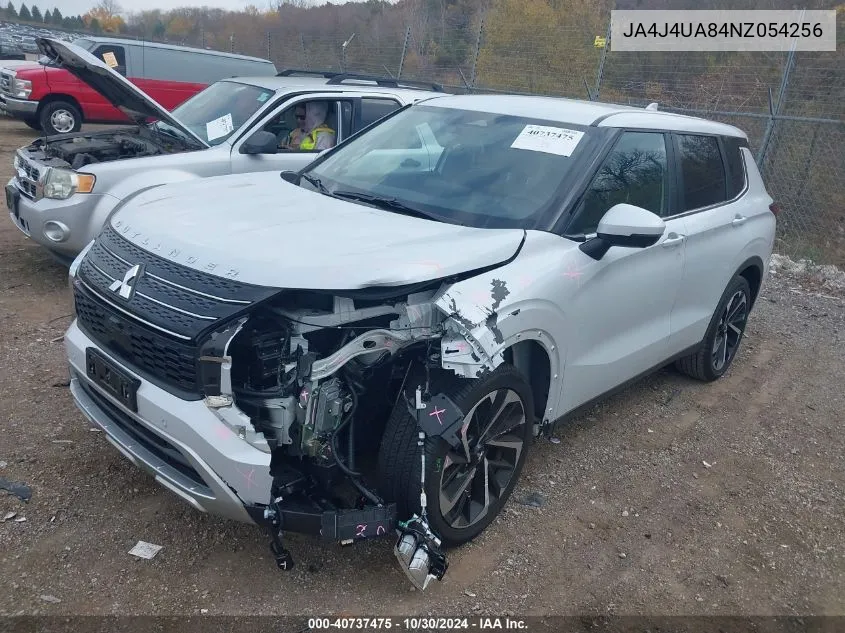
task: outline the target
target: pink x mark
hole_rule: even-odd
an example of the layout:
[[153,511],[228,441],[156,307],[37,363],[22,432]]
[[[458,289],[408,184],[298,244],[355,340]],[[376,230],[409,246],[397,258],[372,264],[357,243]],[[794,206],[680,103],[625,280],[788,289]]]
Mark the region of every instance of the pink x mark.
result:
[[247,488],[248,490],[255,485],[254,477],[255,475],[255,468],[251,469],[248,474],[241,472],[236,466],[236,469],[239,473],[246,481]]
[[435,410],[431,413],[429,414],[430,418],[432,416],[436,416],[440,425],[442,425],[442,420],[440,416],[440,414],[441,414],[445,413],[445,409],[437,409],[435,406]]

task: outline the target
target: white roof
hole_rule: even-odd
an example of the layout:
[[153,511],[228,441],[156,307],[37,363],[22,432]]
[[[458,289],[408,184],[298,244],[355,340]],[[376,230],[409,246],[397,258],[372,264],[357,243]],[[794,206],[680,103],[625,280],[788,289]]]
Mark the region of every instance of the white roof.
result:
[[436,99],[426,100],[425,105],[471,110],[496,114],[511,115],[588,126],[648,129],[714,134],[747,138],[743,131],[733,126],[700,118],[636,107],[581,100],[551,97],[512,95],[438,95]]
[[416,98],[441,96],[446,93],[403,85],[401,80],[398,81],[400,87],[384,86],[378,86],[373,82],[369,83],[351,78],[347,82],[335,84],[329,84],[329,79],[322,77],[294,76],[256,76],[252,77],[238,77],[222,80],[241,82],[276,91],[291,89],[304,89],[310,91],[333,92],[358,92],[363,91],[397,95],[411,92]]

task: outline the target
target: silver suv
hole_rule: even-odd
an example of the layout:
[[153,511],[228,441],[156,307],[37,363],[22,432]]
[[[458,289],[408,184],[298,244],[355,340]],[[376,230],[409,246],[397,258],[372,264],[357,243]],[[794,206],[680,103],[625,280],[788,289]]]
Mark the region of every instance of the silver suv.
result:
[[163,184],[225,174],[271,170],[298,169],[308,164],[320,152],[282,149],[280,145],[297,125],[296,109],[310,102],[320,101],[328,105],[327,125],[335,132],[338,143],[399,107],[442,93],[436,85],[428,84],[428,91],[413,87],[418,84],[344,74],[286,70],[273,77],[232,78],[215,83],[169,112],[125,78],[82,48],[55,40],[40,40],[43,52],[60,63],[138,121],[135,127],[47,137],[17,150],[14,159],[15,175],[6,186],[6,199],[12,221],[23,233],[46,248],[67,264],[100,231],[107,217],[118,207],[142,191]]
[[677,361],[680,371],[703,381],[715,381],[731,367],[769,266],[778,209],[766,191],[742,131],[729,125],[657,111],[560,99],[506,96],[440,96],[399,111],[296,172],[231,175],[144,192],[114,213],[103,232],[71,268],[77,316],[66,335],[71,391],[78,405],[130,459],[196,508],[270,526],[279,565],[291,562],[279,535],[283,528],[347,542],[399,532],[396,549],[404,570],[420,587],[446,570],[441,544],[454,546],[476,537],[503,510],[536,436],[581,407],[658,367]]

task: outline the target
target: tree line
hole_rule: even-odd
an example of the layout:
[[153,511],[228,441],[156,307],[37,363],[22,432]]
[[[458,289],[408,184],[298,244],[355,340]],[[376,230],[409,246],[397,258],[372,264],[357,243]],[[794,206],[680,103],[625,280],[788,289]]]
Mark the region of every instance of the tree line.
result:
[[46,26],[54,26],[69,30],[77,30],[87,28],[82,15],[70,16],[64,16],[57,6],[52,9],[46,9],[43,13],[39,7],[34,4],[29,7],[23,2],[18,9],[11,0],[4,8],[0,9],[0,18],[12,21],[17,21],[42,23]]
[[18,21],[30,23],[39,23],[72,31],[86,31],[98,34],[103,33],[127,33],[126,24],[120,14],[122,9],[115,0],[99,0],[95,6],[85,14],[72,16],[64,16],[57,6],[52,11],[48,9],[43,12],[35,3],[29,7],[23,2],[18,10],[10,0],[5,8],[0,8],[0,18],[12,21]]

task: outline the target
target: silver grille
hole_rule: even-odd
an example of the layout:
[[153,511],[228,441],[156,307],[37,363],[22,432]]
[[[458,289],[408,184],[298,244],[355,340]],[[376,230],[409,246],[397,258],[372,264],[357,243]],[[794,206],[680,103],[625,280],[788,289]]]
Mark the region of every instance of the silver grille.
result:
[[40,193],[39,180],[42,175],[41,169],[34,163],[19,153],[17,155],[18,163],[15,178],[15,184],[22,194],[32,199],[36,199],[40,198]]
[[0,92],[6,95],[11,95],[11,91],[12,75],[5,72],[0,73]]

